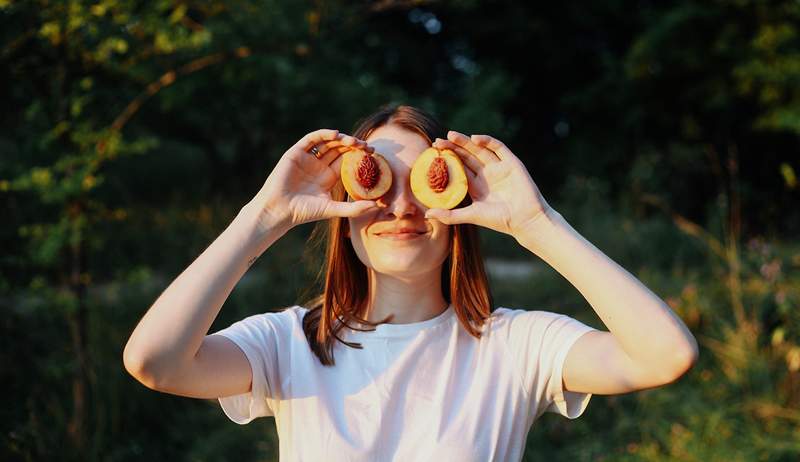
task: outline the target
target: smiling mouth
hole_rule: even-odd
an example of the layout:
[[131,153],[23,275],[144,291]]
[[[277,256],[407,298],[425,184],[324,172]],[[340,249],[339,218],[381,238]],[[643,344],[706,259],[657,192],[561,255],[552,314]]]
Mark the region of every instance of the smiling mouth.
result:
[[378,237],[400,239],[404,239],[402,238],[408,239],[415,238],[427,234],[427,232],[402,232],[400,233],[384,233],[376,234]]

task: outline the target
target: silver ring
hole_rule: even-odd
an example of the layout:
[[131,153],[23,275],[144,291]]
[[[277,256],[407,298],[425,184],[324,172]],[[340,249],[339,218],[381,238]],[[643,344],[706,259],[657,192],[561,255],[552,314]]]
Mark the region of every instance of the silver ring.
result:
[[309,152],[313,155],[318,158],[319,150],[320,149],[316,146],[313,146],[310,150]]

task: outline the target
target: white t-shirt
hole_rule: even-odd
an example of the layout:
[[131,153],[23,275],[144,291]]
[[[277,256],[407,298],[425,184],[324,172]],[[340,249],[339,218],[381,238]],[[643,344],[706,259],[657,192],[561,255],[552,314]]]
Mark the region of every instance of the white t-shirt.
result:
[[361,342],[363,349],[354,349],[335,341],[334,353],[335,367],[323,366],[311,350],[304,335],[301,320],[308,309],[296,305],[283,311],[252,315],[214,334],[228,337],[246,354],[253,371],[252,392],[218,399],[223,410],[232,421],[244,425],[258,417],[274,415],[279,439],[280,461],[521,461],[528,431],[535,420],[545,412],[558,413],[572,420],[582,415],[592,395],[562,390],[562,368],[569,349],[582,334],[595,329],[563,314],[498,307],[484,326],[480,341],[467,333],[458,321],[452,305],[435,318],[410,324],[382,324],[374,332],[359,332],[345,327],[340,334],[345,340]]

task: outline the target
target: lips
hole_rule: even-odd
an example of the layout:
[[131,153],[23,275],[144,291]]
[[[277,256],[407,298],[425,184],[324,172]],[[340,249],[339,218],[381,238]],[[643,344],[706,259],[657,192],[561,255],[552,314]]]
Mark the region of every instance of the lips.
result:
[[395,230],[383,231],[375,234],[380,235],[391,235],[412,234],[425,234],[428,230],[422,230],[414,228],[407,227],[403,227]]

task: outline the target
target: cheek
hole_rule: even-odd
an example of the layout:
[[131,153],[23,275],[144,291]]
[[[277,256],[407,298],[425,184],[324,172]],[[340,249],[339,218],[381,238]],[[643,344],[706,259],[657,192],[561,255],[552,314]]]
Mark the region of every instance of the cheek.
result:
[[441,244],[441,246],[445,248],[445,252],[449,249],[450,245],[451,235],[452,232],[451,227],[444,225],[439,225],[437,231],[438,240]]
[[443,253],[448,253],[450,248],[450,235],[451,231],[448,226],[439,223],[432,220],[431,222],[433,237],[429,237],[430,241],[428,245],[435,254],[439,255]]
[[348,224],[347,229],[347,236],[352,238],[353,235],[361,235],[372,219],[370,214],[364,216],[353,218],[348,218],[347,221]]

